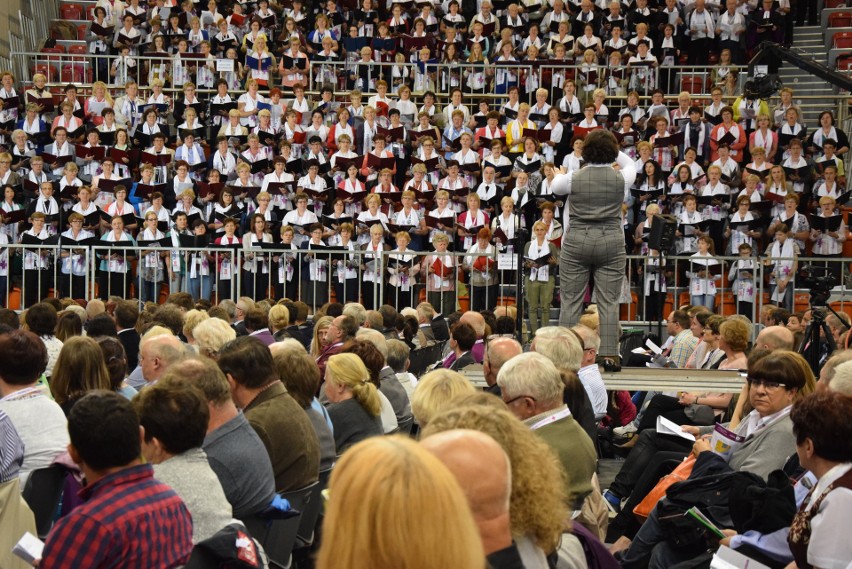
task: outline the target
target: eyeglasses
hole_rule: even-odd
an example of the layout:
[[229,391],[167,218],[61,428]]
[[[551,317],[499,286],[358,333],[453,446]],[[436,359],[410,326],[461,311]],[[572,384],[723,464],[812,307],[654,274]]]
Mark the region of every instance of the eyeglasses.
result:
[[750,387],[757,387],[762,386],[768,391],[774,391],[782,387],[786,389],[788,387],[787,384],[755,378],[748,377],[747,381]]
[[528,398],[534,402],[538,401],[533,397],[528,395],[521,395],[506,401],[504,399],[504,403],[508,406],[520,399]]

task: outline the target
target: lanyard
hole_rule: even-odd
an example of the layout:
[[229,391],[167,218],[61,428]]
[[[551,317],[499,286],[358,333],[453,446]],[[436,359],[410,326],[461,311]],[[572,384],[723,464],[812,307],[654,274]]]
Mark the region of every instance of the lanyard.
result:
[[566,407],[566,408],[537,422],[530,427],[533,431],[560,420],[569,417],[571,414],[570,409]]

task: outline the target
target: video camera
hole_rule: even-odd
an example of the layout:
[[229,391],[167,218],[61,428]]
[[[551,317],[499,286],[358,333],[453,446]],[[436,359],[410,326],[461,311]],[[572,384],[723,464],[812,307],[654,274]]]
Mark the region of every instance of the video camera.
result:
[[824,306],[830,297],[831,291],[837,283],[836,278],[829,268],[823,266],[803,265],[799,270],[796,279],[797,285],[810,289],[811,300],[812,306]]
[[754,77],[754,79],[747,81],[744,86],[744,93],[747,99],[768,99],[778,91],[782,86],[779,80],[768,75],[761,74]]

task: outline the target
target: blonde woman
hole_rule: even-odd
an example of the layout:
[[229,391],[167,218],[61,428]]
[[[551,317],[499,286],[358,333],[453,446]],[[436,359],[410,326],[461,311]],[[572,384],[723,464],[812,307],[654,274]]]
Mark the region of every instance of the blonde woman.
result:
[[422,430],[429,422],[443,411],[451,408],[454,401],[461,397],[477,393],[470,381],[461,373],[447,369],[437,369],[426,374],[418,381],[411,399],[411,408],[416,421]]
[[[336,465],[330,483],[330,497],[323,529],[325,538],[317,562],[318,569],[396,567],[411,569],[441,569],[452,568],[481,569],[485,568],[485,557],[480,536],[462,492],[455,478],[435,456],[406,437],[377,437],[355,446]],[[352,500],[357,500],[358,508],[352,508]]]
[[114,108],[114,102],[107,89],[106,84],[102,81],[96,81],[92,86],[92,95],[86,99],[84,106],[84,113],[86,117],[94,126],[98,126],[103,123],[102,111],[106,108]]
[[314,326],[313,337],[310,346],[310,355],[315,358],[319,357],[323,350],[328,344],[326,340],[326,332],[333,320],[333,318],[329,316],[323,316],[317,320]]
[[376,387],[370,380],[370,374],[359,356],[352,353],[331,355],[326,365],[325,383],[324,388],[329,404],[327,409],[334,428],[334,435],[337,451],[340,455],[348,448],[369,437],[383,435],[383,429],[380,417],[381,409],[381,401]]

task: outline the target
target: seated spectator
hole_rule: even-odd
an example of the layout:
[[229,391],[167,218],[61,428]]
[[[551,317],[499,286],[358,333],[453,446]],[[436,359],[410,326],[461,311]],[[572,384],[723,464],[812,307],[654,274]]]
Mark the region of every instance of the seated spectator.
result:
[[[411,410],[409,398],[393,371],[387,364],[388,350],[386,338],[381,337],[381,334],[374,330],[361,329],[357,331],[356,338],[362,341],[366,341],[374,345],[382,355],[382,366],[379,373],[379,389],[388,399],[392,404],[397,421],[401,425],[411,420]],[[394,309],[394,319],[396,313]]]
[[491,339],[487,344],[483,362],[483,374],[488,387],[486,391],[495,395],[500,396],[500,388],[497,384],[497,375],[504,364],[512,358],[523,353],[523,349],[519,342],[513,338],[507,337],[499,337]]
[[268,507],[275,495],[275,481],[271,463],[262,442],[245,417],[234,405],[226,378],[219,368],[212,362],[202,359],[189,359],[173,366],[160,383],[165,386],[194,385],[203,393],[209,412],[206,435],[201,446],[209,464],[219,481],[226,497],[232,508],[234,517],[242,520],[263,511]]
[[[711,451],[709,439],[700,438],[691,447],[697,461],[690,479],[698,478],[711,462],[722,470],[750,472],[766,479],[770,472],[782,467],[795,448],[796,444],[789,413],[791,405],[813,391],[815,382],[809,366],[802,356],[793,352],[775,351],[749,365],[748,375],[749,391],[748,398],[753,409],[733,431],[747,439],[735,449],[726,461]],[[614,521],[612,529],[623,534],[614,545],[612,550],[620,552],[620,560],[624,568],[645,567],[653,555],[661,560],[662,566],[671,566],[684,555],[695,555],[689,548],[675,554],[665,541],[658,517],[658,507],[653,509],[640,529],[631,511],[656,483],[659,478],[669,472],[686,455],[683,451],[675,453],[654,452],[649,448],[641,449],[647,459],[631,496]],[[697,436],[712,433],[714,427],[682,426],[683,430]],[[642,436],[630,456],[639,451]]]
[[51,375],[62,348],[62,342],[56,338],[54,334],[57,322],[57,310],[48,303],[42,302],[31,306],[26,310],[25,319],[25,325],[27,329],[37,335],[43,342],[47,350],[48,358],[48,362],[44,372],[45,377],[49,379]]
[[11,550],[17,542],[18,538],[28,532],[34,535],[37,533],[34,516],[27,503],[21,495],[21,488],[18,474],[24,455],[24,446],[6,412],[0,411],[0,430],[5,438],[0,448],[0,493],[2,504],[0,515],[4,531],[0,537],[0,565],[16,569],[24,568],[26,565]]
[[49,467],[59,455],[66,451],[69,440],[66,418],[60,406],[50,398],[45,390],[38,386],[38,381],[47,364],[47,351],[43,343],[35,334],[21,330],[13,330],[0,336],[0,410],[8,415],[24,444],[25,452],[19,472],[22,489],[32,471]]
[[204,321],[194,328],[193,333],[199,354],[215,361],[218,359],[219,352],[223,346],[236,338],[237,334],[233,327],[225,321],[217,318],[211,318]]
[[417,379],[414,375],[407,371],[410,364],[409,356],[411,350],[407,344],[399,340],[393,340],[387,341],[388,351],[388,365],[394,372],[401,385],[402,385],[410,399],[417,383]]
[[142,445],[142,455],[153,467],[156,478],[172,487],[184,502],[192,517],[193,527],[193,544],[209,539],[232,520],[232,508],[225,495],[220,482],[208,463],[206,454],[201,448],[208,427],[209,413],[206,401],[200,389],[191,385],[158,384],[143,390],[133,401],[143,430]]
[[112,390],[112,386],[102,351],[96,341],[88,337],[80,336],[69,339],[63,347],[56,362],[57,366],[50,383],[50,390],[55,402],[59,404],[67,416],[76,401],[91,391],[100,390]]
[[421,446],[434,454],[453,474],[464,492],[478,528],[489,565],[493,567],[524,566],[518,547],[512,538],[509,507],[511,492],[511,465],[507,455],[496,441],[487,435],[476,431],[459,429],[436,434],[421,442]]
[[[154,479],[154,467],[141,461],[140,422],[130,402],[116,393],[98,391],[85,396],[74,407],[69,415],[68,430],[70,436],[69,455],[80,467],[88,483],[81,492],[84,502],[67,515],[59,519],[46,539],[42,558],[38,566],[45,569],[57,567],[124,567],[136,564],[146,567],[173,567],[183,565],[188,561],[192,548],[193,521],[181,498],[168,486]],[[138,539],[143,533],[147,539]]]
[[[537,437],[506,409],[504,404],[489,395],[476,394],[458,399],[453,407],[436,415],[422,432],[421,438],[425,441],[438,434],[459,429],[468,429],[481,432],[493,438],[508,456],[511,469],[511,490],[509,508],[511,533],[524,563],[523,567],[547,567],[545,556],[558,555],[563,559],[568,558],[568,566],[585,566],[585,555],[577,552],[583,548],[567,528],[566,521],[569,516],[566,508],[565,475],[558,461],[545,442]],[[597,541],[582,529],[576,529],[577,536],[588,536],[592,541]]]
[[[305,411],[315,431],[319,442],[320,454],[320,471],[328,470],[332,467],[336,459],[337,454],[333,432],[333,424],[325,408],[316,400],[315,395],[320,390],[320,378],[318,366],[304,350],[280,349],[273,352],[273,358],[278,376],[286,387],[288,392]],[[301,344],[296,343],[301,349]]]
[[380,416],[381,404],[376,386],[370,381],[370,375],[365,365],[356,354],[342,353],[329,358],[326,369],[326,379],[324,387],[324,393],[329,402],[328,410],[334,429],[334,438],[338,454],[342,454],[346,449],[367,438],[383,434]]
[[[469,509],[464,505],[465,497],[454,477],[438,459],[409,439],[376,437],[360,443],[347,452],[336,466],[329,485],[330,496],[323,526],[323,542],[317,558],[317,569],[335,569],[352,566],[352,560],[357,558],[359,567],[463,567],[467,569],[485,569],[485,557],[477,529]],[[373,523],[363,524],[363,512],[369,512]],[[334,367],[333,361],[346,355],[335,355],[329,361],[329,370]],[[358,498],[359,508],[351,508],[352,498]]]
[[438,369],[425,374],[420,380],[412,398],[412,409],[415,420],[422,430],[434,416],[451,406],[452,401],[462,396],[469,395],[476,392],[469,380],[459,373],[450,370]]
[[276,492],[280,492],[304,488],[318,479],[320,451],[317,437],[307,415],[289,394],[276,375],[271,353],[265,345],[255,338],[239,337],[221,348],[217,364],[227,378],[234,402],[260,437],[269,455],[275,475]]
[[527,353],[513,358],[503,366],[497,379],[502,392],[501,396],[511,412],[540,436],[555,452],[567,475],[566,486],[567,506],[573,510],[579,510],[584,500],[592,491],[592,479],[596,466],[596,453],[593,443],[572,416],[570,411],[563,401],[563,386],[559,372],[554,364],[541,354]]
[[577,326],[573,329],[583,341],[583,358],[580,368],[577,373],[580,380],[586,390],[594,411],[595,419],[600,420],[606,415],[607,405],[606,387],[601,376],[599,367],[596,362],[600,341],[599,335],[589,328],[584,326]]

